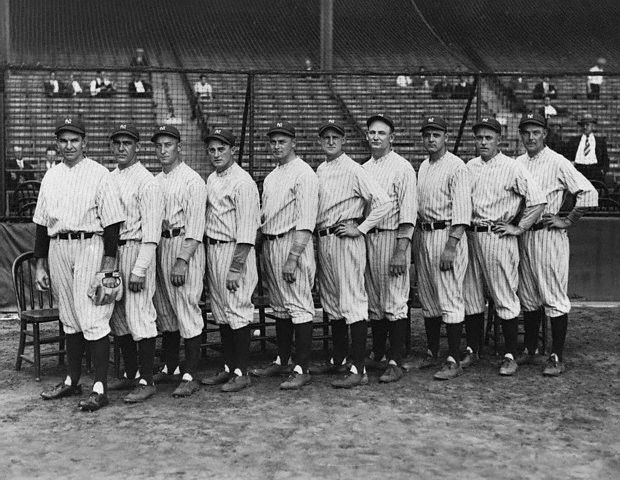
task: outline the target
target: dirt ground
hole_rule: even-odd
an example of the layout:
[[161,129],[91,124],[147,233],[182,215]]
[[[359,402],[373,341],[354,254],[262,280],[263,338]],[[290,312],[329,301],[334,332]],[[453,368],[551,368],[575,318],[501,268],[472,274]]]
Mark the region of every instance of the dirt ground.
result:
[[[456,380],[444,383],[432,381],[432,373],[413,369],[397,384],[379,385],[376,372],[371,372],[371,385],[348,391],[335,391],[329,385],[330,377],[315,377],[313,383],[300,392],[279,392],[277,379],[258,379],[250,389],[229,396],[207,386],[189,399],[172,399],[172,386],[161,386],[156,397],[141,405],[124,405],[121,393],[111,392],[111,405],[94,414],[76,411],[76,397],[45,403],[38,397],[43,386],[56,382],[63,376],[54,359],[46,359],[42,383],[35,382],[31,365],[26,364],[20,373],[13,370],[17,339],[17,322],[0,321],[0,478],[58,478],[69,479],[100,478],[335,479],[517,479],[620,479],[620,322],[620,308],[576,308],[570,319],[567,347],[567,372],[558,379],[543,379],[537,366],[522,367],[514,378],[502,378],[497,375],[497,358],[487,353],[481,363]],[[418,359],[423,350],[423,335],[419,311],[414,312],[413,341],[414,356]],[[203,363],[204,371],[215,371],[218,360],[212,355]],[[258,364],[268,358],[258,352],[252,359]],[[82,383],[89,386],[88,377]]]

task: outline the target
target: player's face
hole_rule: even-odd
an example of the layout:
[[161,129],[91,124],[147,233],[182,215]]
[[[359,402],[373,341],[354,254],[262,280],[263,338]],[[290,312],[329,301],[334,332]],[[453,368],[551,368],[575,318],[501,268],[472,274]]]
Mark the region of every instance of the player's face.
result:
[[474,133],[475,144],[478,152],[484,161],[489,160],[495,156],[499,151],[499,147],[501,136],[499,133],[489,128],[481,127]]
[[179,140],[173,137],[166,135],[159,135],[154,142],[157,159],[163,167],[171,167],[180,161],[181,146]]
[[338,158],[343,152],[343,146],[345,142],[345,137],[339,133],[332,129],[326,129],[319,138],[319,142],[323,150],[326,155],[328,161]]
[[213,139],[208,142],[207,151],[211,162],[217,172],[223,171],[230,167],[234,161],[234,148],[227,144],[219,140]]
[[373,156],[378,157],[382,156],[389,152],[394,139],[394,135],[389,125],[382,121],[377,120],[371,123],[366,136],[370,146]]
[[276,133],[271,136],[269,142],[270,147],[273,158],[279,162],[292,159],[295,155],[296,140],[289,136]]
[[111,149],[118,164],[118,168],[122,170],[136,163],[137,161],[137,153],[139,150],[139,144],[134,138],[128,135],[116,135],[111,141]]
[[442,130],[431,128],[426,128],[422,133],[423,146],[430,155],[437,154],[443,154],[446,149],[446,145],[448,134]]
[[545,146],[545,140],[548,132],[542,127],[535,125],[525,125],[521,128],[520,133],[521,139],[525,148],[530,156],[533,156],[540,152]]
[[65,162],[71,164],[76,162],[83,158],[86,141],[84,137],[76,133],[72,132],[64,131],[57,136],[57,149]]

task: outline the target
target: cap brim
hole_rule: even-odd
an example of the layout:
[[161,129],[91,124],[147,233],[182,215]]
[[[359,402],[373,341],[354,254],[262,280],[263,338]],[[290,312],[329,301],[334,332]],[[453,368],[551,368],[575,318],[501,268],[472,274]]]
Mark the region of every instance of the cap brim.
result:
[[484,123],[476,123],[471,129],[475,132],[477,129],[482,128],[487,128],[501,134],[501,126],[491,125]]
[[65,125],[60,127],[59,127],[55,130],[55,134],[57,135],[65,131],[76,133],[81,135],[85,135],[86,134],[84,130],[80,128],[73,125]]
[[109,138],[112,139],[117,136],[122,135],[126,135],[133,138],[137,141],[140,141],[139,137],[140,136],[136,134],[127,130],[119,130],[110,134]]
[[536,125],[545,128],[547,127],[546,123],[542,122],[538,120],[535,120],[531,119],[533,120],[528,120],[520,122],[518,127],[519,129],[524,126],[527,125]]
[[293,133],[287,130],[279,128],[273,128],[275,129],[271,129],[267,132],[267,136],[270,136],[277,133],[283,134],[292,138],[295,138],[295,133]]
[[159,136],[168,136],[172,138],[174,138],[180,141],[180,136],[170,132],[158,132],[154,134],[153,134],[150,140],[152,141],[150,142],[155,142],[156,140]]
[[447,127],[440,125],[432,123],[430,123],[420,128],[420,132],[422,132],[427,129],[433,129],[442,131],[447,132]]
[[388,119],[383,116],[377,115],[369,117],[366,121],[367,128],[368,127],[375,121],[381,121],[390,126],[393,131],[394,129],[394,125],[392,121]]
[[318,131],[318,135],[320,136],[327,130],[331,129],[335,131],[343,136],[346,136],[346,133],[344,129],[340,127],[333,125],[329,124],[331,125],[326,125],[321,127]]
[[231,141],[225,137],[220,135],[214,134],[210,135],[208,135],[205,139],[205,143],[207,143],[211,140],[218,140],[228,145],[233,146],[234,146],[234,140],[231,144]]

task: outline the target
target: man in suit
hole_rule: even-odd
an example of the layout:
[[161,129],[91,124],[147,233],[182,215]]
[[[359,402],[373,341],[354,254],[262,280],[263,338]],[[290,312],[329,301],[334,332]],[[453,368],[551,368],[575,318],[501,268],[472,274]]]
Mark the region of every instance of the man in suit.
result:
[[569,139],[566,144],[564,153],[567,158],[573,162],[578,171],[579,171],[590,180],[594,180],[603,182],[605,175],[609,169],[609,159],[607,149],[607,138],[595,134],[595,127],[597,123],[597,119],[590,114],[585,114],[578,122],[582,130],[582,134]]
[[550,79],[547,75],[542,81],[536,84],[533,90],[533,99],[542,99],[547,96],[551,99],[557,99],[557,91],[554,85],[550,84]]

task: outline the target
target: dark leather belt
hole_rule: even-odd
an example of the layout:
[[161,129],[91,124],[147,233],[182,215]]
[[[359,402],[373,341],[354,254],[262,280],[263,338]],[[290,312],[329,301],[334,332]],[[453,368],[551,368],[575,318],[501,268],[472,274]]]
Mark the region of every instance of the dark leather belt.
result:
[[269,240],[274,240],[278,238],[281,238],[287,235],[290,231],[289,231],[279,234],[276,235],[264,234],[264,237]]
[[335,233],[337,227],[330,227],[320,230],[318,230],[317,233],[319,237],[336,234]]
[[449,227],[450,226],[450,222],[444,221],[436,221],[438,222],[419,223],[419,226],[421,230],[425,231],[442,230]]
[[141,242],[141,239],[129,239],[125,240],[119,240],[118,242],[118,246],[123,246],[129,242]]
[[74,240],[81,239],[88,239],[94,236],[96,234],[93,232],[67,232],[65,233],[60,233],[56,236],[53,238],[57,239],[66,240],[70,239]]
[[169,238],[176,237],[182,234],[183,230],[182,226],[179,228],[174,228],[170,230],[163,230],[161,234],[161,236],[165,238]]
[[208,244],[212,245],[219,244],[231,243],[233,241],[225,240],[219,240],[211,238],[207,238]]
[[336,229],[339,225],[351,223],[355,223],[357,227],[360,224],[362,220],[361,218],[353,218],[349,219],[340,221],[336,224],[326,228],[315,231],[319,237],[330,235],[336,234]]
[[472,226],[468,226],[467,229],[468,231],[481,232],[486,232],[491,231],[491,229],[492,227],[488,225],[480,225],[482,226],[470,225]]
[[396,231],[391,229],[385,229],[376,227],[371,229],[367,232],[367,236],[369,234],[373,234],[383,232],[392,231]]
[[532,231],[537,231],[546,228],[546,225],[541,222],[535,224],[529,229]]

